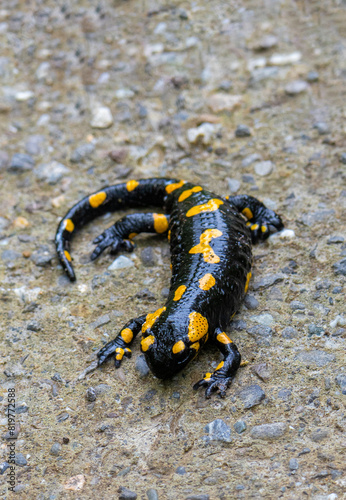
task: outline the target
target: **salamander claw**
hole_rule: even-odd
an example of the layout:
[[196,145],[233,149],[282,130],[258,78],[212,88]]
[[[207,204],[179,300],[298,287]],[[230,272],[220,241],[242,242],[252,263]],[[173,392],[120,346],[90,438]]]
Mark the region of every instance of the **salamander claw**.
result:
[[100,235],[93,240],[93,243],[97,245],[91,255],[91,260],[94,260],[101,255],[106,248],[110,247],[113,255],[117,253],[122,249],[128,252],[132,252],[135,247],[134,243],[131,240],[125,239],[117,235],[113,227],[107,229]]
[[205,394],[206,398],[209,399],[214,391],[218,391],[222,398],[226,396],[226,391],[232,380],[232,377],[227,377],[223,378],[215,377],[214,374],[206,374],[204,378],[197,382],[193,387],[194,390],[198,390],[201,387],[206,387]]

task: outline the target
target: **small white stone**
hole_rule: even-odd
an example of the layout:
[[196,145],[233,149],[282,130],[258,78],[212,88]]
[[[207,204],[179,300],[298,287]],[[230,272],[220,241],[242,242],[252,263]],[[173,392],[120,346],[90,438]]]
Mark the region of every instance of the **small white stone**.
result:
[[295,95],[306,91],[308,87],[308,83],[303,80],[296,80],[287,84],[285,88],[285,92],[289,95]]
[[18,91],[15,95],[15,99],[20,102],[23,102],[28,100],[33,97],[34,97],[34,93],[33,92],[29,90],[24,90],[26,91]]
[[260,58],[251,59],[248,61],[247,68],[250,71],[252,71],[257,68],[262,68],[266,66],[267,61],[265,57],[258,57]]
[[48,77],[50,73],[51,68],[49,62],[42,62],[37,69],[35,74],[37,79],[40,80],[42,80]]
[[158,54],[163,52],[164,48],[164,46],[162,43],[158,43],[156,44],[149,44],[145,46],[144,51],[144,55],[147,59],[148,58],[154,54]]
[[119,270],[127,268],[134,266],[134,262],[130,259],[128,257],[122,256],[118,256],[108,268],[108,270],[114,271],[115,270]]
[[234,193],[238,191],[240,187],[240,181],[236,179],[230,178],[226,178],[228,184],[228,188],[230,192]]
[[50,115],[46,113],[44,113],[44,114],[40,116],[36,123],[37,126],[45,126],[49,123],[50,119]]
[[301,52],[297,51],[294,52],[289,54],[273,54],[268,62],[272,65],[276,65],[276,66],[292,64],[296,63],[300,61],[302,56]]
[[263,313],[255,316],[251,316],[250,319],[255,322],[265,326],[271,326],[274,321],[274,320],[273,316],[268,313]]
[[207,98],[207,103],[210,109],[215,113],[223,111],[232,111],[236,108],[239,107],[242,101],[242,95],[232,95],[220,93],[216,93]]
[[109,128],[113,123],[113,119],[112,114],[109,108],[104,106],[102,106],[93,110],[92,118],[90,124],[93,128],[97,128],[102,129]]
[[124,99],[133,97],[136,94],[131,90],[126,88],[123,88],[119,89],[115,92],[115,96],[119,99]]
[[199,127],[193,128],[187,130],[187,138],[190,143],[194,144],[201,139],[202,143],[206,145],[210,144],[216,133],[219,128],[220,127],[209,123],[202,123]]
[[268,175],[273,171],[274,165],[271,161],[262,161],[255,164],[254,169],[257,175],[262,176],[266,176]]
[[333,328],[335,328],[337,326],[344,326],[346,323],[345,319],[341,315],[337,315],[334,320],[333,319],[330,323],[330,327]]

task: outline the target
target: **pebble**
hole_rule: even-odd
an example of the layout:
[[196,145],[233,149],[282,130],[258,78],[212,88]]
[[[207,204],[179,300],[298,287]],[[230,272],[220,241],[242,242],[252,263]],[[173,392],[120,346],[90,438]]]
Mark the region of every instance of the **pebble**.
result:
[[308,83],[302,80],[296,80],[289,83],[285,86],[285,93],[291,96],[299,94],[306,91],[308,87]]
[[284,280],[285,276],[282,274],[277,273],[279,274],[267,275],[263,277],[258,280],[255,280],[252,287],[255,291],[262,289],[266,289],[275,284],[280,282]]
[[36,266],[41,267],[45,267],[51,264],[52,261],[55,256],[46,245],[42,245],[37,251],[33,252],[30,258],[34,262]]
[[152,267],[156,266],[158,262],[157,257],[152,247],[145,247],[141,252],[140,257],[142,262],[145,267]]
[[16,453],[15,460],[16,465],[23,466],[27,465],[27,463],[28,463],[26,459],[22,453]]
[[226,180],[228,184],[228,188],[231,193],[234,193],[238,191],[240,187],[241,184],[239,180],[230,178],[227,177]]
[[132,98],[135,94],[135,92],[130,89],[126,88],[122,88],[115,91],[115,97],[118,99],[127,99]]
[[293,471],[298,470],[299,466],[299,464],[297,460],[298,459],[293,458],[289,460],[289,469]]
[[128,155],[128,150],[124,148],[117,148],[119,149],[114,149],[109,152],[108,155],[110,159],[119,164],[123,163],[126,159]]
[[69,478],[65,484],[64,483],[64,487],[66,490],[79,491],[83,489],[85,483],[85,479],[84,475],[80,474],[77,475]]
[[271,65],[276,66],[280,66],[284,65],[293,64],[299,62],[302,56],[301,52],[297,51],[287,54],[274,54],[270,57],[269,62]]
[[346,258],[337,262],[332,266],[335,274],[337,275],[341,275],[346,276]]
[[341,163],[346,164],[346,152],[342,152],[344,153],[341,153],[339,158]]
[[277,439],[284,435],[287,429],[286,423],[282,422],[276,422],[278,423],[266,424],[258,425],[253,427],[250,432],[251,437],[255,439],[265,439],[272,440]]
[[346,320],[344,319],[342,315],[337,315],[334,320],[331,321],[329,325],[330,325],[331,328],[334,328],[338,326],[344,326],[346,324]]
[[119,500],[136,500],[137,498],[137,494],[134,492],[125,487],[121,486],[118,489],[119,496]]
[[24,102],[34,97],[34,93],[32,91],[28,90],[22,90],[24,91],[19,91],[15,93],[15,99],[19,102]]
[[257,299],[253,296],[248,294],[245,296],[244,303],[245,305],[248,310],[252,310],[256,309],[259,305],[259,303]]
[[135,362],[135,368],[139,374],[140,377],[142,378],[146,377],[149,373],[150,371],[144,355],[138,355]]
[[313,431],[311,435],[310,434],[310,439],[315,442],[319,442],[325,439],[329,436],[329,433],[327,429],[318,429],[314,431]]
[[322,279],[324,280],[319,280],[315,285],[316,290],[328,290],[331,286],[331,282],[327,279]]
[[132,267],[134,266],[134,262],[129,258],[121,255],[114,260],[110,266],[108,266],[108,270],[112,271],[119,270]]
[[319,73],[316,71],[312,71],[314,70],[308,72],[310,73],[307,74],[307,78],[306,78],[309,83],[313,83],[318,81],[319,79]]
[[297,300],[292,300],[290,304],[290,307],[293,311],[298,310],[305,310],[305,304]]
[[108,324],[111,320],[109,314],[106,314],[99,317],[94,321],[90,324],[90,328],[93,329],[95,329],[105,325],[106,324]]
[[262,156],[257,153],[255,153],[250,155],[249,155],[242,160],[242,167],[246,168],[246,167],[250,166],[254,162],[262,160]]
[[41,324],[37,321],[37,320],[33,319],[27,324],[27,330],[37,332],[41,330],[42,328]]
[[60,443],[54,443],[51,448],[50,450],[50,454],[54,456],[59,456],[61,452],[62,446],[61,447]]
[[298,336],[298,331],[292,326],[285,326],[287,327],[282,330],[281,335],[286,339],[293,339]]
[[194,495],[194,494],[192,495],[187,496],[189,497],[185,497],[185,500],[210,500],[210,499],[209,495],[205,494],[198,494]]
[[335,377],[335,382],[339,385],[343,392],[343,394],[345,394],[346,386],[346,374],[340,374]]
[[40,135],[32,135],[34,136],[29,136],[25,144],[25,148],[26,152],[30,155],[36,156],[40,154],[42,151],[42,145],[45,141],[45,140],[44,136]]
[[255,173],[260,176],[266,176],[273,172],[274,166],[274,164],[270,161],[260,161],[262,162],[257,162],[254,167]]
[[247,329],[247,332],[256,339],[264,338],[268,338],[272,336],[273,332],[273,331],[269,326],[257,325]]
[[202,123],[199,127],[187,129],[187,137],[188,141],[192,144],[196,144],[199,140],[202,144],[207,145],[211,144],[216,134],[220,127],[216,125],[209,123]]
[[328,244],[336,244],[343,243],[345,240],[343,236],[339,235],[335,235],[328,238],[327,243]]
[[205,426],[205,431],[209,434],[202,438],[208,443],[211,441],[219,441],[228,443],[231,442],[231,430],[229,426],[221,419],[216,419]]
[[292,392],[292,390],[290,389],[280,389],[277,396],[284,401],[288,401],[290,399]]
[[90,123],[91,127],[101,129],[105,129],[110,127],[113,123],[113,117],[111,112],[109,108],[104,106],[100,107],[99,107],[92,110],[92,118]]
[[232,95],[224,93],[216,93],[207,98],[207,104],[214,113],[218,113],[224,111],[232,112],[234,110],[239,107],[242,102],[242,95]]
[[245,125],[242,124],[238,125],[235,132],[235,136],[239,138],[252,136],[251,135],[251,132],[249,127]]
[[175,471],[175,473],[180,475],[184,475],[186,474],[186,470],[185,467],[181,466],[179,466]]
[[93,144],[89,143],[87,143],[79,146],[73,151],[71,155],[70,160],[72,163],[79,163],[86,159],[90,157],[94,151],[95,148]]
[[33,157],[31,155],[27,154],[20,153],[16,153],[12,156],[10,164],[8,168],[8,171],[14,173],[22,173],[27,171],[32,170],[35,165],[35,161]]
[[49,163],[42,164],[35,168],[34,172],[37,178],[50,184],[53,185],[60,181],[62,178],[64,176],[70,172],[70,169],[61,163],[54,160]]
[[316,325],[316,324],[313,323],[308,326],[308,330],[309,336],[315,335],[320,336],[324,334],[325,332],[324,328],[321,327]]
[[274,286],[269,292],[267,296],[268,300],[283,301],[283,296],[281,290],[277,287]]
[[255,180],[253,176],[249,174],[245,174],[243,175],[242,176],[242,181],[246,183],[253,184],[255,184]]
[[259,405],[262,400],[265,399],[265,393],[259,385],[255,384],[244,388],[238,394],[238,396],[242,401],[244,405],[244,409],[249,409],[257,405]]
[[303,351],[299,353],[296,357],[297,360],[305,364],[311,364],[319,366],[317,367],[322,367],[336,360],[334,354],[330,354],[324,351],[320,350],[313,350],[311,351]]
[[6,470],[10,467],[10,464],[9,463],[5,461],[5,462],[0,463],[0,475],[3,475]]
[[158,494],[156,490],[151,488],[152,489],[147,490],[146,494],[148,498],[148,500],[159,500],[159,498]]
[[0,151],[0,171],[6,169],[9,165],[9,163],[10,159],[8,154],[4,151]]
[[247,428],[246,423],[242,420],[238,420],[233,426],[235,431],[239,434],[243,433],[246,429]]
[[258,323],[262,325],[269,326],[274,322],[274,319],[272,315],[268,313],[263,313],[258,315],[249,317],[251,320]]
[[1,255],[2,260],[5,261],[13,261],[21,257],[21,255],[20,253],[10,249],[6,250],[4,250]]
[[329,133],[330,131],[329,126],[324,122],[316,122],[313,126],[313,128],[317,130],[320,135],[325,135]]
[[93,387],[89,387],[86,392],[86,397],[87,401],[92,402],[93,402],[97,399],[97,395],[95,389]]
[[267,365],[266,363],[262,363],[260,364],[254,365],[251,367],[251,371],[256,374],[259,378],[265,382],[267,382],[270,378],[271,374],[271,370]]
[[261,68],[257,68],[252,71],[251,70],[251,75],[250,84],[251,86],[264,80],[269,79],[277,75],[279,71],[277,67],[265,67]]
[[255,49],[253,50],[266,50],[270,49],[274,47],[278,44],[278,39],[275,35],[269,34],[264,36],[254,44],[253,48]]

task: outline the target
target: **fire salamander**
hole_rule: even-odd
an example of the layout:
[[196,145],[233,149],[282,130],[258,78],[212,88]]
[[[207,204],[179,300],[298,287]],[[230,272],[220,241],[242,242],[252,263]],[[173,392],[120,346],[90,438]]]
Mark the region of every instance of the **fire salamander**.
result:
[[76,279],[71,262],[70,241],[76,230],[97,216],[126,207],[139,207],[156,206],[163,209],[163,213],[137,213],[125,216],[98,236],[93,243],[97,245],[90,258],[95,259],[109,246],[113,254],[121,250],[132,251],[134,247],[133,238],[139,233],[144,232],[166,234],[170,242],[172,273],[169,295],[165,305],[154,312],[133,319],[126,323],[115,339],[107,343],[98,353],[97,366],[102,365],[109,357],[115,356],[115,368],[119,367],[124,357],[131,357],[130,345],[137,335],[141,333],[141,349],[153,374],[161,379],[170,378],[186,366],[197,354],[203,345],[209,340],[220,349],[223,359],[214,371],[206,374],[193,388],[206,387],[206,398],[217,390],[223,398],[240,364],[241,356],[236,346],[225,331],[246,294],[250,279],[252,258],[251,243],[266,239],[270,234],[283,228],[281,217],[254,198],[246,195],[222,197],[208,191],[201,186],[180,180],[165,178],[154,178],[142,180],[131,180],[125,183],[107,187],[84,198],[71,208],[59,224],[55,239],[57,252],[61,263],[71,281]]

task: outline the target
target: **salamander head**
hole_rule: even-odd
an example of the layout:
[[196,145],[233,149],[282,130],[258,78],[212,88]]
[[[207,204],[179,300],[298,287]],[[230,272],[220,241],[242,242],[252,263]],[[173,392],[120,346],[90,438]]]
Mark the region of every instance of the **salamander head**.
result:
[[144,354],[149,367],[155,376],[161,379],[171,378],[181,370],[196,356],[197,350],[189,346],[180,339],[186,337],[180,332],[176,332],[174,326],[168,323],[164,323],[155,328],[156,325],[146,330],[141,342],[141,349]]

